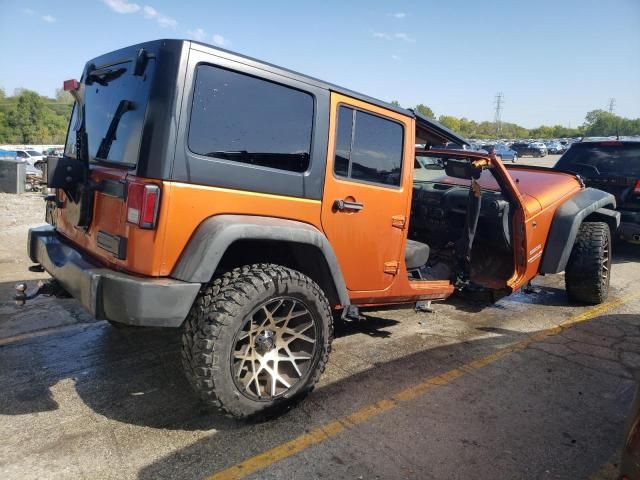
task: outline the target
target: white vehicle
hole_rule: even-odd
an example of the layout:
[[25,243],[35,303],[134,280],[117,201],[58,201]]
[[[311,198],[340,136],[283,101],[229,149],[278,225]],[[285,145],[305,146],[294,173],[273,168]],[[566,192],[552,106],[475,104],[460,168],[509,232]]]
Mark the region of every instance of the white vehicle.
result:
[[33,166],[37,161],[43,161],[44,157],[43,153],[35,150],[29,149],[15,149],[18,158],[26,161]]
[[547,146],[542,142],[532,142],[532,144],[531,145],[545,151],[546,154],[547,152]]

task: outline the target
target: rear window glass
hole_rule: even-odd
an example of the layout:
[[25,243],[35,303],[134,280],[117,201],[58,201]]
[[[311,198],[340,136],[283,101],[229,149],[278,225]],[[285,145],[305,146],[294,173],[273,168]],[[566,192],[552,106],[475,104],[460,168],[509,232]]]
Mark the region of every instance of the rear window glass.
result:
[[574,145],[561,157],[556,166],[558,168],[575,172],[586,177],[591,177],[601,175],[626,176],[640,176],[640,143],[636,144],[615,144],[611,145],[593,144]]
[[196,77],[188,138],[189,149],[195,153],[214,158],[303,173],[309,166],[314,110],[314,100],[310,94],[272,82],[209,65],[199,65],[196,70]]
[[[144,75],[134,76],[132,72],[135,64],[131,61],[126,61],[103,68],[99,67],[88,73],[83,80],[85,84],[85,117],[89,156],[91,161],[105,161],[132,167],[137,163],[142,129],[147,107],[151,80],[155,69],[155,62],[151,61],[147,64]],[[74,105],[65,147],[65,154],[76,158],[76,135],[74,130],[77,113]]]

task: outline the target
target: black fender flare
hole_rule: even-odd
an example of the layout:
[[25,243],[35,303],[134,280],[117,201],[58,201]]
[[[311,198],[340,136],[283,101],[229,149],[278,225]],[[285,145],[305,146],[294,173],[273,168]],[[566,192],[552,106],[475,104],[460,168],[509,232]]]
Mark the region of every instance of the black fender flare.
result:
[[335,289],[341,304],[345,306],[350,304],[347,288],[335,253],[326,236],[314,226],[298,221],[264,216],[236,215],[225,214],[211,217],[203,221],[195,231],[181,255],[171,274],[173,278],[189,282],[205,283],[210,281],[221,259],[229,247],[238,240],[265,240],[298,243],[314,246],[322,253],[331,274]]
[[554,215],[547,239],[539,270],[540,273],[547,274],[558,273],[564,271],[568,261],[580,227],[583,221],[602,221],[610,225],[612,235],[620,224],[620,213],[615,211],[616,203],[615,197],[611,194],[594,188],[585,188],[559,206]]

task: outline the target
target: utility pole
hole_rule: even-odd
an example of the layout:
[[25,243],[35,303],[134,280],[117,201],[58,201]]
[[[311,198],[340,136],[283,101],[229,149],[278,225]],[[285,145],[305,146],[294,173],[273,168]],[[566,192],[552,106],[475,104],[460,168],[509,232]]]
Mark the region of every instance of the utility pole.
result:
[[608,106],[608,110],[610,114],[613,114],[614,112],[616,100],[615,98],[610,98],[609,101]]
[[494,105],[495,103],[495,111],[494,122],[496,126],[496,133],[499,135],[501,131],[501,115],[504,102],[504,97],[502,92],[500,92],[496,95]]

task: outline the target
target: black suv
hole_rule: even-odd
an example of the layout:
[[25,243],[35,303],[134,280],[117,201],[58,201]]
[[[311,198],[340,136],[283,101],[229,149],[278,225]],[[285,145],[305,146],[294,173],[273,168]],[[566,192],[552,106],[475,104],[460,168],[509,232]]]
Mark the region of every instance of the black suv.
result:
[[621,213],[621,222],[618,234],[621,238],[634,243],[640,243],[640,141],[626,141],[589,141],[574,143],[556,164],[555,168],[572,171],[584,177],[586,185],[612,193],[616,197],[618,209]]
[[510,148],[516,152],[519,157],[522,157],[526,155],[536,157],[543,157],[547,155],[547,150],[537,145],[523,142],[519,142],[512,144]]

